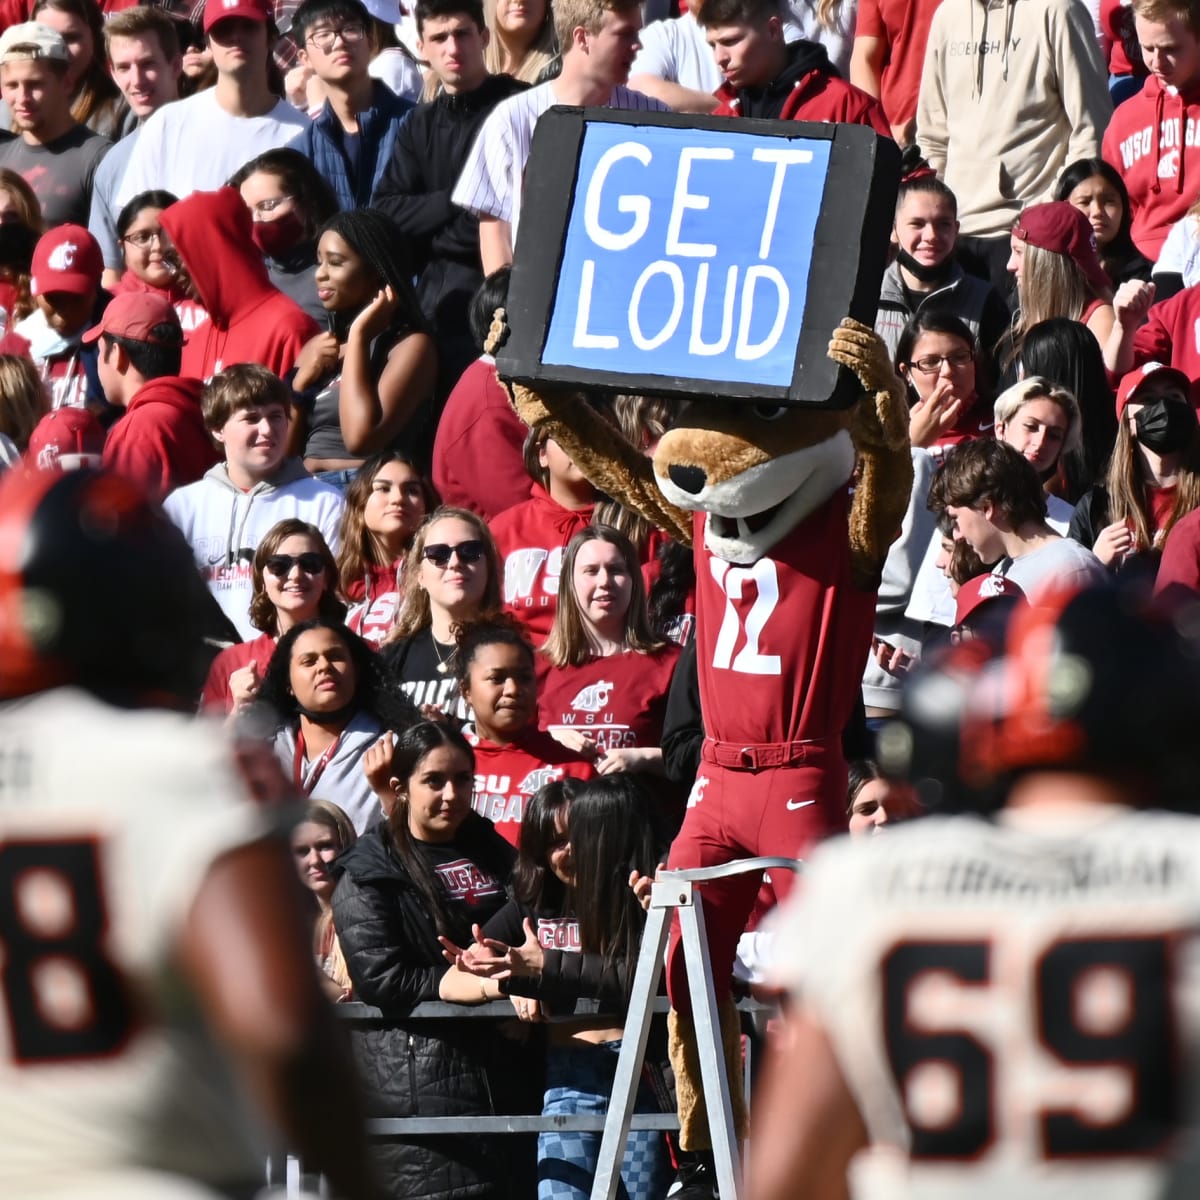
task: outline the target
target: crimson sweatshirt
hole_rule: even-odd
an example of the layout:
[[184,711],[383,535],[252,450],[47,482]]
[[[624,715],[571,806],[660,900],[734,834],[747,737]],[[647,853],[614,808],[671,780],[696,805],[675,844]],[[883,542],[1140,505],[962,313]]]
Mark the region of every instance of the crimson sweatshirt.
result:
[[1186,374],[1192,382],[1192,404],[1200,406],[1200,286],[1193,286],[1183,290],[1167,300],[1151,305],[1146,322],[1135,334],[1133,345],[1135,367],[1151,361],[1167,363]]
[[[891,129],[879,101],[838,77],[822,45],[802,41],[790,45],[788,64],[778,77],[763,89],[735,89],[725,80],[714,94],[720,102],[713,115],[741,116],[771,116],[784,120],[861,124],[870,126],[885,137],[891,138]],[[756,106],[765,106],[765,111],[757,111]]]
[[174,489],[199,480],[220,458],[204,425],[200,404],[202,385],[199,380],[179,377],[161,377],[149,381],[133,396],[124,414],[108,431],[103,454],[103,465],[135,482],[158,503]]
[[569,777],[582,780],[592,779],[595,774],[593,767],[546,734],[533,729],[514,743],[501,745],[479,737],[471,725],[463,731],[475,751],[475,778],[472,808],[493,822],[497,832],[513,845],[517,845],[526,801],[547,783]]
[[207,380],[229,365],[246,362],[259,363],[281,377],[292,369],[303,345],[320,331],[315,321],[290,299],[271,284],[265,264],[252,239],[252,218],[237,189],[227,187],[214,192],[197,192],[163,210],[159,221],[174,243],[210,320],[195,331],[185,344],[181,374]]
[[1171,226],[1185,215],[1200,188],[1200,87],[1184,95],[1173,88],[1165,88],[1156,77],[1149,75],[1142,90],[1117,107],[1103,138],[1102,155],[1120,173],[1129,191],[1132,209],[1132,237],[1140,253],[1155,262]]
[[535,646],[540,646],[549,634],[556,609],[560,575],[565,548],[575,533],[589,525],[592,520],[594,505],[571,511],[559,503],[539,484],[533,483],[530,499],[501,513],[489,523],[504,569],[503,598],[505,609],[522,622]]

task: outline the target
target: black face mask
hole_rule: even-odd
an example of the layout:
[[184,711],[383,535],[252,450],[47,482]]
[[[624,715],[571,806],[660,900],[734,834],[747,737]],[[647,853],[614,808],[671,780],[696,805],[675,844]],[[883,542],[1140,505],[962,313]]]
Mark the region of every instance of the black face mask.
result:
[[1160,398],[1148,402],[1134,417],[1137,440],[1149,450],[1160,455],[1181,451],[1189,446],[1197,430],[1198,424],[1195,412],[1190,404],[1176,399]]
[[930,266],[920,262],[903,250],[898,248],[896,252],[896,260],[902,268],[910,273],[921,282],[927,284],[936,284],[948,280],[953,272],[954,266],[953,255],[949,256],[940,264],[936,266]]

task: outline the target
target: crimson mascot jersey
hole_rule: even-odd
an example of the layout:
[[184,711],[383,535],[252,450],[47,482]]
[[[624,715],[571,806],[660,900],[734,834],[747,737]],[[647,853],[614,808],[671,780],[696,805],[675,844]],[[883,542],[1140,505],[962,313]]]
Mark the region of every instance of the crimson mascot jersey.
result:
[[[803,856],[814,841],[845,827],[846,768],[839,740],[853,710],[874,627],[876,593],[856,587],[851,577],[847,516],[850,494],[842,488],[753,564],[739,567],[712,556],[704,543],[705,513],[694,514],[697,591],[697,666],[706,739],[683,827],[672,845],[669,867],[684,870],[757,855]],[[703,886],[705,914],[717,996],[727,995],[735,947],[752,907],[760,880],[747,875]],[[667,974],[673,1006],[687,1011],[686,977],[674,927]],[[792,886],[789,874],[780,870],[769,878],[780,900]]]
[[497,832],[515,846],[518,842],[526,801],[545,784],[568,777],[587,780],[594,776],[593,767],[545,734],[532,730],[517,742],[503,746],[479,737],[470,725],[463,730],[475,751],[475,780],[472,808],[495,825]]
[[1198,1194],[1168,1158],[1181,1151],[1194,1159],[1196,1110],[1195,1070],[1200,1040],[1200,825],[1196,818],[1095,805],[1006,811],[993,823],[975,817],[927,818],[890,830],[885,837],[831,841],[817,851],[780,922],[776,943],[777,980],[790,988],[827,1036],[874,1146],[894,1149],[868,1156],[855,1194],[889,1200],[1040,1200],[1079,1195],[1092,1200],[1134,1200]]
[[206,1035],[175,959],[176,938],[210,865],[223,854],[266,833],[265,811],[254,806],[219,726],[172,714],[117,711],[78,691],[63,690],[0,705],[0,934],[5,962],[0,991],[0,1196],[200,1197],[212,1194],[168,1177],[176,1174],[232,1191],[262,1178],[262,1150],[249,1138],[253,1125],[239,1101],[219,1054]]

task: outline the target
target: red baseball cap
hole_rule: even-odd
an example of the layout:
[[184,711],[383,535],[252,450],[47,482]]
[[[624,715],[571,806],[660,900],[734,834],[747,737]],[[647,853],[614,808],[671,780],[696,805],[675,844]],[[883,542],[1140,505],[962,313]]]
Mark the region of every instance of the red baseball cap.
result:
[[956,599],[955,626],[961,625],[968,620],[977,609],[994,600],[1005,598],[1026,601],[1025,592],[1015,583],[1003,576],[988,573],[971,578],[959,588]]
[[1153,375],[1161,382],[1173,381],[1179,385],[1184,396],[1190,399],[1192,394],[1192,385],[1188,376],[1178,369],[1159,362],[1149,362],[1123,375],[1119,384],[1116,396],[1116,414],[1120,417],[1128,403],[1134,400],[1149,377]]
[[98,419],[90,410],[77,407],[63,407],[51,411],[40,420],[30,436],[26,456],[27,462],[37,470],[73,470],[88,466],[100,466],[106,435]]
[[206,35],[219,21],[235,18],[259,22],[265,24],[270,21],[272,16],[269,6],[261,0],[206,0],[204,7],[203,30]]
[[[182,345],[183,341],[179,319],[173,306],[163,295],[147,292],[127,292],[119,294],[108,304],[99,323],[85,332],[81,341],[88,344],[95,342],[104,333],[134,341],[163,345]],[[179,331],[179,336],[171,341],[153,335],[154,327],[169,324]]]
[[1012,229],[1012,235],[1022,241],[1039,248],[1070,256],[1079,267],[1093,287],[1101,291],[1111,290],[1112,284],[1100,261],[1094,232],[1086,216],[1078,209],[1064,201],[1055,201],[1031,206],[1022,211]]
[[30,291],[34,296],[57,292],[64,292],[81,296],[92,295],[98,291],[104,266],[102,253],[98,244],[86,228],[72,223],[52,228],[38,240],[32,257]]

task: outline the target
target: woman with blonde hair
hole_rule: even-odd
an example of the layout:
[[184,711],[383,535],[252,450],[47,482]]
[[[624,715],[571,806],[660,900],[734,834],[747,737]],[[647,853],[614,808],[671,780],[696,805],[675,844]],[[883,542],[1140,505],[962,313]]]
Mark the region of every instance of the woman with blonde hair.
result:
[[437,496],[427,478],[418,469],[411,455],[399,450],[385,450],[367,461],[347,486],[337,560],[341,589],[351,605],[346,625],[376,647],[383,642],[393,625],[400,604],[405,561],[416,531],[437,502]]
[[635,549],[629,539],[612,527],[594,524],[578,532],[569,543],[563,561],[554,625],[541,653],[549,666],[539,697],[540,725],[565,746],[593,760],[599,773],[663,771],[661,740],[668,690],[680,648],[657,636],[650,626],[642,577]]
[[458,687],[454,666],[456,629],[466,622],[495,615],[500,609],[502,571],[496,545],[486,524],[478,515],[466,509],[444,506],[437,508],[414,535],[405,566],[403,599],[382,650],[385,675],[399,684],[418,708],[432,708],[465,722],[469,711]]
[[12,355],[0,355],[0,467],[13,464],[26,449],[33,429],[49,408],[48,398],[36,369],[31,360],[24,356]]
[[313,939],[314,953],[327,995],[335,1002],[350,1000],[352,991],[352,983],[334,926],[331,902],[336,880],[329,868],[335,858],[357,840],[357,833],[352,821],[341,807],[331,801],[317,800],[310,802],[303,819],[292,832],[291,844],[301,882],[313,895],[317,908]]
[[1004,384],[1013,382],[1025,332],[1038,323],[1057,317],[1065,317],[1085,324],[1102,347],[1112,330],[1115,319],[1111,282],[1101,265],[1091,224],[1081,211],[1063,200],[1027,207],[1018,218],[1011,231],[1011,254],[1007,269],[1016,277],[1019,308],[1014,326],[998,347],[997,360],[1005,374]]
[[347,609],[337,595],[338,567],[318,527],[296,518],[285,519],[271,528],[257,547],[252,569],[253,592],[249,610],[251,624],[263,632],[259,638],[226,648],[212,662],[202,696],[202,709],[238,715],[248,710],[257,698],[261,682],[280,637],[292,627],[319,617],[336,622],[341,622]]
[[491,38],[485,52],[485,62],[490,74],[507,74],[522,82],[536,84],[543,81],[543,74],[558,55],[551,0],[484,0],[485,22]]
[[116,140],[122,136],[132,118],[126,101],[107,69],[103,13],[100,6],[92,0],[37,0],[32,11],[31,19],[54,29],[64,38],[68,54],[67,80],[70,87],[71,116],[94,132]]

